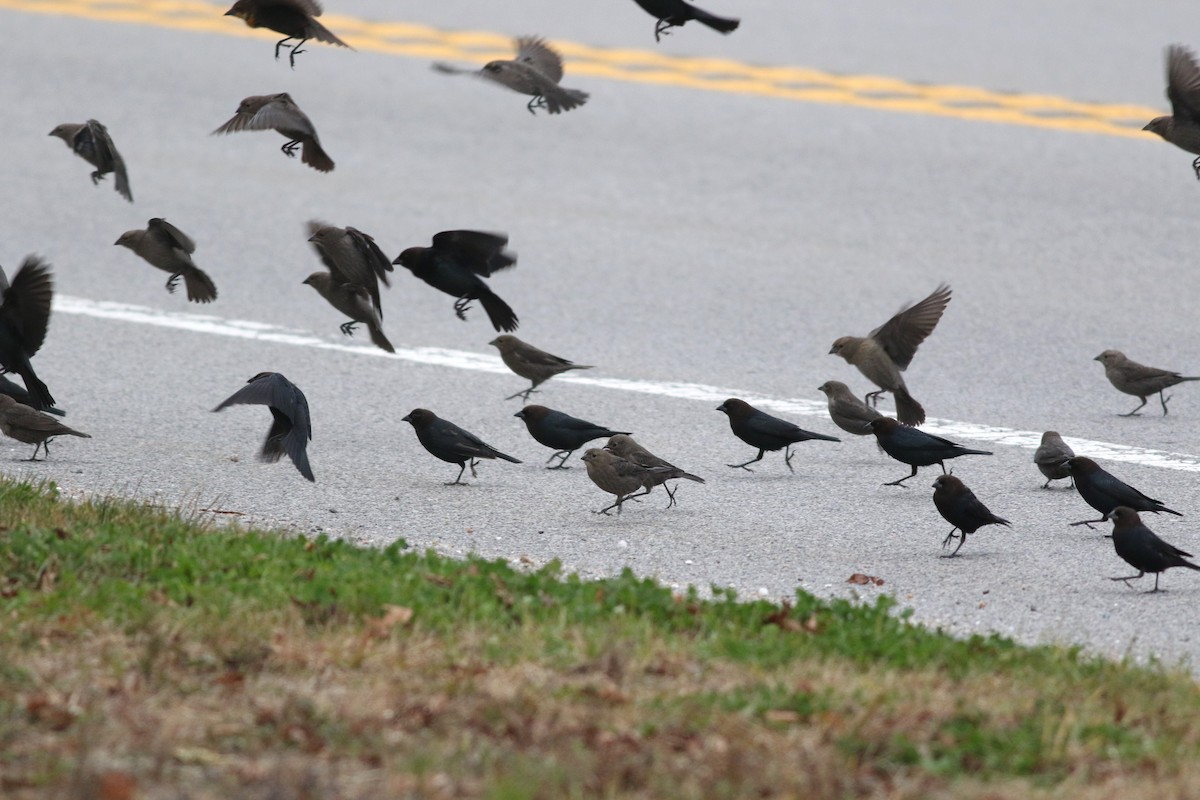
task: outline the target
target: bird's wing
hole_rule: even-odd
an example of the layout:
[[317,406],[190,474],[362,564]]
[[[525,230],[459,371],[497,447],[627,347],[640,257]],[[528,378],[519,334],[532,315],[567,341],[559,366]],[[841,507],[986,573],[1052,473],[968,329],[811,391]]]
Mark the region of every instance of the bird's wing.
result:
[[126,168],[123,159],[115,147],[104,125],[95,120],[88,120],[86,124],[92,138],[97,154],[97,160],[101,163],[111,163],[115,179],[115,186],[117,191],[132,203],[132,195],[129,186]]
[[1168,89],[1167,95],[1172,105],[1174,117],[1185,119],[1195,123],[1200,123],[1200,69],[1192,53],[1183,45],[1173,45],[1168,48],[1167,55]]
[[22,346],[27,357],[31,357],[40,349],[46,335],[53,293],[53,282],[49,268],[41,259],[35,256],[28,256],[15,275],[0,304],[0,317],[12,320],[20,330]]
[[486,277],[497,271],[513,266],[516,262],[515,255],[503,251],[509,239],[507,235],[469,230],[442,231],[434,235],[432,245],[433,249],[456,257],[464,262],[463,266],[480,275]]
[[1137,382],[1165,378],[1175,378],[1180,377],[1180,373],[1144,365],[1134,362],[1128,361],[1117,368],[1126,382]]
[[350,241],[362,256],[364,262],[370,269],[374,276],[383,282],[385,286],[390,286],[387,273],[394,270],[392,263],[376,244],[372,236],[347,225],[346,230]]
[[744,420],[743,424],[748,432],[774,437],[788,438],[800,430],[797,425],[761,412],[757,412]]
[[251,404],[266,405],[285,415],[305,440],[312,438],[310,420],[307,401],[301,390],[279,373],[263,373],[254,377],[244,386],[216,407],[215,412],[236,404]]
[[0,267],[0,300],[2,300],[4,294],[9,287],[9,282],[6,274],[1,265]]
[[301,12],[314,17],[320,16],[323,12],[322,8],[316,0],[275,0],[276,4],[290,6],[301,11]]
[[282,128],[301,131],[310,135],[315,135],[315,129],[307,116],[299,108],[286,92],[272,96],[270,100],[257,110],[253,116],[244,126],[250,130],[264,130]]
[[161,239],[165,239],[170,246],[176,247],[188,254],[194,253],[196,246],[193,240],[172,224],[161,218],[154,218],[149,221],[148,230]]
[[951,288],[943,283],[937,287],[932,294],[914,305],[903,309],[870,334],[884,349],[901,370],[907,369],[919,346],[935,328],[951,298]]
[[516,349],[515,353],[519,359],[529,365],[536,366],[558,367],[563,366],[574,366],[573,362],[541,350],[531,345],[526,344]]
[[561,56],[539,37],[519,37],[517,41],[517,61],[526,64],[545,77],[557,84],[561,81],[563,74],[563,68]]

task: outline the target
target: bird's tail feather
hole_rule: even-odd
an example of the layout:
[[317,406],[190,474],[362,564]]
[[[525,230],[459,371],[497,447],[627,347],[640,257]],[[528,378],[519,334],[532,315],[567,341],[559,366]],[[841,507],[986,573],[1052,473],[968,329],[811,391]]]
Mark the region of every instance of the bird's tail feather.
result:
[[693,8],[693,13],[694,19],[711,28],[724,34],[728,34],[735,30],[740,26],[740,19],[723,18],[697,8]]
[[480,295],[479,299],[496,331],[512,332],[518,328],[518,319],[512,309],[500,297],[489,290],[488,292]]
[[208,275],[198,268],[192,268],[183,273],[189,301],[201,303],[213,302],[217,297],[217,290],[214,283]]
[[546,89],[543,95],[547,104],[547,109],[550,114],[555,114],[572,109],[585,103],[589,97],[588,93],[578,90],[564,88],[555,86],[551,89]]
[[302,162],[321,172],[329,172],[333,170],[335,166],[334,162],[323,149],[317,141],[313,140],[307,140],[303,145],[301,158]]
[[925,422],[925,412],[920,403],[913,398],[904,385],[893,391],[898,419],[901,423],[912,426],[918,426]]
[[370,338],[374,344],[387,352],[391,353],[395,352],[394,348],[390,342],[386,337],[382,329],[374,325],[369,325]]
[[23,371],[19,373],[25,384],[30,397],[30,405],[37,410],[46,411],[53,406],[55,402],[47,387],[33,372],[31,367],[28,371]]

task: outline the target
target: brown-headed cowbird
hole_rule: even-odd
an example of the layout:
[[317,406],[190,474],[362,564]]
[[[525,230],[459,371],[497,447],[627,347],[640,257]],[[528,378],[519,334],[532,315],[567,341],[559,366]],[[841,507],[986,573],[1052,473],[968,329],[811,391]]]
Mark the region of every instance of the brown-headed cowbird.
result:
[[791,444],[814,439],[837,442],[837,438],[804,430],[789,422],[762,412],[740,399],[730,397],[715,409],[727,415],[733,434],[746,443],[758,449],[757,457],[740,464],[728,464],[729,467],[753,471],[748,465],[761,460],[765,452],[783,449],[785,453],[785,464],[794,474],[794,469],[790,463],[793,455],[790,451]]
[[943,550],[954,538],[959,538],[958,545],[953,552],[942,557],[954,557],[965,542],[967,534],[973,534],[981,527],[992,524],[1010,526],[1010,522],[993,514],[960,479],[952,475],[942,475],[931,485],[934,489],[933,500],[936,507],[945,520],[954,526],[943,542]]
[[1168,568],[1183,567],[1200,571],[1200,566],[1184,560],[1194,556],[1167,543],[1150,530],[1141,520],[1137,510],[1124,506],[1119,506],[1110,513],[1113,523],[1112,539],[1117,555],[1139,571],[1135,576],[1110,578],[1111,580],[1124,582],[1128,587],[1129,581],[1142,578],[1147,571],[1155,574],[1155,587],[1149,592],[1159,592],[1159,575]]
[[81,124],[64,123],[55,127],[48,135],[60,138],[78,155],[96,168],[91,174],[93,185],[97,184],[106,174],[113,173],[115,180],[115,190],[129,201],[133,202],[125,164],[122,157],[115,147],[105,126],[93,119]]
[[27,405],[19,403],[6,394],[0,394],[0,432],[20,442],[35,444],[35,450],[29,461],[35,461],[39,448],[43,449],[48,458],[48,441],[57,436],[70,435],[85,438],[92,438],[89,434],[77,431]]
[[404,250],[392,263],[401,265],[432,287],[457,298],[453,308],[458,318],[464,321],[472,299],[480,301],[496,331],[514,331],[518,326],[518,319],[512,309],[480,279],[501,270],[512,267],[517,262],[516,254],[504,249],[508,241],[507,235],[465,230],[452,230],[434,234],[431,247],[411,247]]
[[519,464],[520,460],[505,454],[484,442],[475,435],[423,408],[417,408],[401,419],[413,426],[420,443],[429,453],[446,462],[458,464],[461,470],[455,480],[445,485],[468,485],[460,479],[469,465],[473,477],[478,477],[475,468],[478,463],[477,459],[500,459]]
[[189,301],[201,303],[211,302],[217,298],[217,290],[211,278],[194,264],[191,255],[197,249],[194,241],[172,224],[161,218],[151,218],[146,230],[131,230],[122,234],[114,244],[127,247],[152,265],[171,274],[165,286],[169,292],[173,293],[180,277],[184,279]]
[[234,116],[212,133],[215,134],[228,134],[241,131],[275,130],[289,140],[281,147],[282,153],[294,159],[296,146],[302,146],[301,161],[316,170],[323,172],[333,171],[335,163],[322,148],[314,125],[304,112],[299,109],[288,93],[278,93],[273,95],[251,96],[242,100]]
[[919,467],[938,464],[946,475],[944,460],[970,454],[993,455],[990,451],[970,449],[948,440],[902,424],[893,418],[884,417],[873,421],[870,425],[879,445],[889,456],[912,467],[911,474],[898,480],[882,484],[886,486],[903,486],[905,481],[917,475]]
[[1121,392],[1139,397],[1141,401],[1140,405],[1128,413],[1118,416],[1138,416],[1141,408],[1146,405],[1148,396],[1158,393],[1163,411],[1163,415],[1167,416],[1167,404],[1170,398],[1163,395],[1165,389],[1183,382],[1200,380],[1200,377],[1184,377],[1180,373],[1146,366],[1131,360],[1120,351],[1110,349],[1093,358],[1104,366],[1106,376],[1112,385]]
[[609,510],[613,508],[620,514],[624,502],[640,488],[644,488],[647,494],[652,487],[655,477],[670,470],[665,467],[643,467],[604,449],[589,448],[581,458],[585,463],[589,478],[601,489],[617,496],[616,502],[596,512],[607,515]]
[[388,352],[394,352],[394,348],[383,333],[379,286],[381,280],[386,287],[390,285],[387,275],[393,268],[372,237],[352,227],[342,228],[309,221],[309,239],[329,272],[313,272],[302,282],[311,286],[337,310],[350,317],[351,321],[342,324],[340,328],[345,335],[352,335],[356,322],[367,325],[373,344]]
[[246,385],[218,405],[213,411],[218,412],[234,404],[253,404],[269,406],[273,421],[259,455],[259,460],[271,463],[277,462],[285,454],[290,458],[302,476],[311,482],[315,482],[306,451],[308,441],[312,439],[310,416],[306,397],[300,389],[281,374],[272,372],[262,372],[247,381]]
[[224,15],[242,19],[249,28],[268,28],[286,36],[275,45],[275,58],[279,59],[279,51],[290,39],[300,40],[290,49],[289,64],[293,69],[295,56],[303,52],[300,48],[309,38],[352,49],[314,18],[322,15],[322,7],[314,0],[238,0]]
[[629,434],[630,432],[613,431],[603,426],[539,405],[527,405],[513,416],[523,420],[529,433],[537,442],[557,451],[547,460],[547,464],[559,457],[559,463],[548,469],[570,469],[564,464],[572,453],[588,441],[603,437],[609,437],[620,433]]
[[490,80],[533,98],[526,107],[532,114],[536,114],[536,108],[546,108],[551,115],[572,109],[585,103],[589,95],[582,91],[564,88],[558,85],[563,75],[563,65],[560,55],[544,40],[538,37],[521,37],[516,40],[517,56],[511,60],[496,60],[489,62],[479,71],[461,69],[439,62],[433,65],[436,70],[449,74],[471,74]]
[[1120,480],[1100,467],[1096,462],[1089,458],[1076,456],[1068,459],[1067,464],[1079,495],[1090,506],[1103,514],[1098,520],[1087,520],[1071,523],[1071,526],[1085,525],[1090,528],[1093,523],[1106,521],[1114,509],[1120,506],[1126,506],[1136,510],[1156,513],[1163,512],[1178,516],[1184,516],[1179,512],[1167,508],[1161,501],[1151,498]]
[[[19,403],[26,405],[30,405],[34,402],[31,394],[26,388],[12,381],[0,373],[0,394],[6,395]],[[46,413],[53,414],[59,416],[65,416],[66,412],[63,410],[52,406],[40,410]]]
[[1054,431],[1045,431],[1042,436],[1041,442],[1034,455],[1034,461],[1040,471],[1047,479],[1042,488],[1049,488],[1052,480],[1070,478],[1071,474],[1069,466],[1066,462],[1075,455],[1072,449],[1066,444],[1058,433]]
[[668,35],[671,28],[681,26],[692,19],[724,34],[728,34],[737,29],[740,23],[739,19],[720,17],[703,10],[682,0],[635,0],[638,6],[657,19],[655,30],[655,38],[658,42],[662,35]]
[[827,396],[829,413],[832,420],[840,429],[855,435],[872,436],[869,424],[871,420],[880,418],[884,415],[857,398],[845,383],[837,381],[828,381],[817,388]]
[[[1172,115],[1156,117],[1142,129],[1158,134],[1165,140],[1190,153],[1200,154],[1200,69],[1193,54],[1183,45],[1171,45],[1167,50],[1167,96],[1172,106]],[[1200,180],[1200,156],[1192,164],[1196,177]]]
[[951,299],[951,288],[942,283],[927,297],[914,305],[904,308],[885,323],[865,337],[844,336],[835,340],[829,352],[841,356],[849,363],[857,367],[862,374],[881,388],[866,395],[865,400],[873,405],[884,391],[891,391],[894,396],[898,420],[907,425],[919,425],[925,421],[925,410],[909,393],[901,373],[909,366],[919,346],[933,331]]
[[531,386],[527,389],[506,397],[506,400],[520,397],[527,402],[530,394],[537,392],[537,386],[560,373],[575,369],[591,369],[590,365],[578,365],[566,359],[553,355],[523,341],[511,334],[502,334],[488,343],[498,348],[501,358],[507,367],[519,376],[531,381]]
[[38,410],[48,410],[53,406],[54,400],[45,384],[38,378],[30,360],[43,344],[47,332],[53,294],[53,282],[48,264],[36,256],[27,256],[10,284],[4,271],[0,268],[0,369],[20,375],[25,384],[29,399],[27,404]]
[[676,491],[665,485],[666,481],[683,478],[700,483],[705,483],[704,479],[681,469],[652,453],[627,434],[616,434],[609,439],[604,449],[643,468],[662,468],[663,471],[656,472],[651,475],[644,494],[648,494],[654,486],[662,484],[669,497],[668,509],[676,504],[675,495]]

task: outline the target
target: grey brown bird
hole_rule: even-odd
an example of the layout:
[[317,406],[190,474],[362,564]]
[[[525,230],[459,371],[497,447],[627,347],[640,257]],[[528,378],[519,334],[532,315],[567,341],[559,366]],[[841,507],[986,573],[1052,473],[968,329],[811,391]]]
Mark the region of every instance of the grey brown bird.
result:
[[655,38],[658,42],[662,36],[670,34],[670,28],[682,26],[688,21],[695,20],[723,34],[728,34],[737,29],[740,23],[738,19],[720,17],[703,10],[682,0],[635,0],[638,6],[657,19],[655,30]]
[[905,481],[916,476],[919,467],[938,464],[946,475],[944,460],[971,454],[993,455],[992,452],[967,448],[951,441],[902,424],[893,418],[883,417],[869,423],[879,445],[889,456],[912,467],[911,473],[898,480],[882,484],[886,486],[903,486]]
[[539,443],[555,450],[546,463],[552,462],[557,457],[559,462],[548,469],[570,469],[564,464],[572,453],[586,443],[600,437],[610,437],[619,433],[629,434],[630,432],[615,431],[603,426],[539,405],[527,405],[513,416],[523,420],[530,435]]
[[98,184],[106,174],[114,174],[114,189],[129,201],[133,202],[125,163],[115,146],[105,126],[92,118],[81,124],[64,123],[55,127],[48,135],[60,138],[78,155],[96,168],[91,174],[93,185]]
[[675,479],[685,479],[700,483],[705,483],[704,479],[688,472],[655,455],[626,434],[616,434],[609,438],[604,449],[645,469],[660,468],[664,471],[655,471],[649,478],[644,494],[648,494],[654,486],[663,485],[669,497],[668,509],[676,504],[675,491],[664,482]]
[[401,265],[432,287],[457,298],[454,307],[455,315],[464,322],[472,300],[479,300],[496,331],[515,331],[519,323],[516,313],[481,279],[516,265],[517,255],[506,249],[508,238],[505,234],[491,233],[469,230],[454,230],[435,233],[430,247],[408,247],[392,263]]
[[1198,381],[1200,377],[1184,377],[1180,373],[1146,366],[1128,359],[1121,351],[1109,349],[1094,358],[1104,366],[1106,376],[1110,382],[1118,391],[1138,397],[1141,401],[1140,405],[1128,413],[1118,416],[1137,416],[1147,402],[1147,396],[1158,393],[1164,417],[1168,411],[1167,407],[1170,397],[1163,394],[1165,389],[1183,382]]
[[277,462],[286,454],[303,477],[312,482],[316,482],[307,455],[307,444],[313,438],[309,410],[305,395],[299,388],[280,373],[262,372],[251,378],[244,386],[213,409],[215,413],[235,404],[268,405],[273,421],[259,455],[259,461],[272,463]]
[[500,459],[519,464],[520,460],[505,454],[484,442],[477,436],[447,420],[442,419],[429,410],[418,407],[402,418],[413,426],[420,443],[430,454],[441,460],[460,465],[460,471],[455,480],[445,485],[468,485],[460,479],[469,465],[473,477],[477,477],[476,468],[479,459]]
[[1095,520],[1085,520],[1069,524],[1073,526],[1084,525],[1091,528],[1093,523],[1106,521],[1114,509],[1120,506],[1126,506],[1138,511],[1167,513],[1178,516],[1183,514],[1166,507],[1161,501],[1151,498],[1102,469],[1096,462],[1089,458],[1076,456],[1068,459],[1067,464],[1079,495],[1092,508],[1102,513],[1102,517]]
[[1158,592],[1160,574],[1171,567],[1182,567],[1200,571],[1200,566],[1185,560],[1193,555],[1169,544],[1149,529],[1141,520],[1138,512],[1129,507],[1119,506],[1111,512],[1113,527],[1112,537],[1115,550],[1118,556],[1139,571],[1137,575],[1125,577],[1114,577],[1110,580],[1123,582],[1129,587],[1129,581],[1142,578],[1148,571],[1155,575],[1155,587],[1149,592]]
[[914,305],[906,307],[866,337],[843,336],[835,340],[829,352],[841,356],[881,389],[866,395],[865,400],[874,406],[882,392],[891,391],[894,395],[898,420],[907,425],[921,425],[925,419],[924,409],[910,394],[901,373],[908,368],[919,346],[933,331],[951,299],[951,288],[942,283],[927,297]]
[[[1172,45],[1166,50],[1167,72],[1167,96],[1172,106],[1172,115],[1156,117],[1142,129],[1155,133],[1167,141],[1192,154],[1200,154],[1200,67],[1191,51],[1181,45]],[[1192,164],[1196,177],[1200,180],[1200,157],[1196,157]]]
[[559,84],[563,76],[563,64],[560,56],[545,40],[538,37],[521,37],[516,40],[517,54],[514,60],[491,60],[479,71],[462,69],[442,63],[434,63],[434,69],[447,74],[469,74],[484,78],[504,86],[516,92],[534,97],[526,107],[535,116],[537,108],[546,108],[551,115],[575,108],[585,103],[589,96],[585,91],[562,88]]
[[938,477],[932,485],[934,489],[933,500],[936,508],[946,521],[954,526],[942,543],[943,550],[953,539],[958,538],[959,542],[954,551],[942,557],[954,557],[965,543],[967,534],[972,534],[982,527],[993,524],[1009,526],[1010,522],[993,514],[960,479],[952,475],[943,475]]
[[72,429],[56,419],[29,406],[18,402],[6,394],[0,394],[0,432],[20,442],[35,444],[35,449],[29,461],[35,461],[40,447],[48,458],[48,442],[56,436],[69,435],[85,438],[92,438],[89,434]]
[[301,162],[321,172],[331,172],[336,165],[323,149],[314,125],[306,114],[301,110],[287,92],[268,95],[246,97],[241,101],[234,116],[214,131],[213,134],[228,134],[243,131],[256,131],[275,130],[289,140],[280,149],[289,158],[295,158],[295,148],[301,146]]
[[346,336],[352,335],[356,323],[366,324],[373,344],[388,352],[394,352],[394,348],[383,333],[379,283],[390,286],[387,274],[393,270],[392,265],[370,236],[352,227],[341,228],[311,221],[309,225],[309,240],[329,272],[313,272],[302,283],[311,286],[337,310],[349,317],[350,321],[339,327]]
[[813,439],[838,442],[837,438],[804,430],[791,423],[763,412],[740,399],[730,397],[715,409],[727,415],[732,432],[745,443],[759,449],[756,457],[740,464],[728,464],[729,467],[753,471],[748,465],[760,461],[766,451],[784,450],[786,466],[794,473],[791,463],[793,455],[789,449],[792,444]]
[[314,18],[322,15],[322,7],[314,0],[237,0],[224,15],[242,19],[249,28],[266,28],[285,35],[275,46],[275,59],[279,58],[279,49],[292,39],[298,40],[289,53],[289,64],[293,69],[295,56],[304,51],[299,48],[310,39],[352,49]]
[[1045,431],[1042,436],[1040,444],[1034,455],[1034,462],[1040,471],[1047,479],[1042,488],[1049,488],[1052,480],[1071,478],[1071,472],[1067,461],[1075,455],[1073,451],[1056,431]]
[[171,274],[165,288],[173,294],[180,278],[184,280],[189,301],[201,303],[213,302],[217,297],[217,290],[211,278],[196,266],[192,259],[196,246],[193,240],[172,224],[161,218],[151,218],[145,230],[131,230],[122,234],[114,244],[128,248],[153,266]]
[[868,436],[872,435],[869,423],[874,419],[882,418],[883,414],[856,397],[845,383],[838,381],[827,381],[817,388],[827,396],[829,414],[832,420],[840,429],[855,435]]
[[585,464],[589,478],[601,489],[618,497],[614,503],[595,512],[608,515],[609,510],[616,508],[619,515],[625,501],[631,498],[638,489],[644,489],[643,494],[649,492],[657,476],[670,471],[668,467],[644,467],[606,450],[598,448],[589,448],[581,458]]
[[[38,377],[30,360],[38,351],[44,342],[47,333],[53,295],[53,281],[49,266],[38,256],[27,256],[10,283],[4,271],[0,267],[0,371],[19,374],[25,385],[29,405],[39,410],[49,410],[55,402],[47,387]],[[26,398],[16,397],[23,403]]]
[[507,400],[520,397],[527,402],[531,394],[537,392],[537,387],[542,383],[557,375],[570,370],[593,368],[588,365],[579,365],[566,359],[551,354],[521,340],[515,336],[508,334],[502,334],[488,343],[496,347],[504,364],[517,375],[531,381],[531,387],[504,398]]

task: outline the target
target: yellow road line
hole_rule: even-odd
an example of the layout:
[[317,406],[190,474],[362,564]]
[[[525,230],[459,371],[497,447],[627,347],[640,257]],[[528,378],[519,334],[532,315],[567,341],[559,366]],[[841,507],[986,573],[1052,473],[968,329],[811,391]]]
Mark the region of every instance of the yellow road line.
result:
[[[969,86],[916,84],[885,76],[839,75],[800,66],[759,66],[726,59],[672,56],[644,50],[593,47],[573,42],[556,41],[572,76],[586,76],[799,101],[845,105],[890,111],[1117,136],[1154,136],[1140,130],[1146,122],[1164,112],[1136,105],[1081,102],[1054,96],[996,92]],[[512,40],[505,35],[476,31],[446,31],[415,23],[373,21],[331,14],[321,20],[355,49],[407,57],[482,63],[488,59],[512,57]],[[240,21],[222,16],[227,7],[193,0],[0,0],[0,8],[230,35],[278,39],[278,34],[248,29]]]

